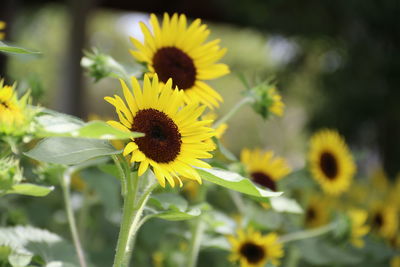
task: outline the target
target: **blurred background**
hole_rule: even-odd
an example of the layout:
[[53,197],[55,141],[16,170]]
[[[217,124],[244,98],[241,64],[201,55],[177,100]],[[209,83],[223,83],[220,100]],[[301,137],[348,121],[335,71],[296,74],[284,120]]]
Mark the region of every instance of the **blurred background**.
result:
[[237,76],[244,74],[253,85],[268,78],[276,78],[287,108],[283,118],[276,118],[265,122],[247,106],[230,123],[224,138],[224,144],[237,154],[244,146],[252,148],[257,146],[276,150],[279,155],[286,156],[294,167],[304,166],[309,134],[315,130],[324,127],[336,128],[344,135],[354,152],[359,164],[359,175],[382,164],[389,177],[393,177],[399,172],[400,150],[400,51],[400,2],[396,0],[367,1],[275,0],[213,0],[191,1],[178,0],[164,1],[149,0],[143,1],[111,0],[2,0],[0,7],[0,19],[7,22],[5,42],[44,52],[40,57],[0,56],[0,74],[9,83],[16,81],[23,87],[30,87],[41,105],[63,112],[86,118],[91,114],[107,117],[113,116],[113,109],[102,98],[107,95],[118,93],[120,89],[118,82],[112,79],[104,79],[97,83],[85,74],[79,64],[85,50],[89,51],[94,47],[110,55],[130,69],[135,69],[137,65],[129,53],[129,36],[141,38],[138,21],[148,22],[149,13],[185,13],[190,19],[199,18],[209,25],[212,32],[210,39],[221,38],[223,46],[229,49],[222,61],[231,67],[231,75],[209,82],[224,96],[224,102],[216,112],[220,115],[225,114],[241,97],[244,87]]

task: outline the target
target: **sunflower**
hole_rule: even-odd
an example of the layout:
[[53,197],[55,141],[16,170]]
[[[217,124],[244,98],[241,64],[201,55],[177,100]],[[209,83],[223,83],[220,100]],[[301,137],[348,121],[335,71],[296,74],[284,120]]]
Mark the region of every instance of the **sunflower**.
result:
[[362,238],[364,236],[369,232],[370,228],[369,226],[365,225],[367,221],[368,217],[368,213],[366,211],[358,209],[352,209],[354,210],[350,210],[348,214],[350,219],[351,229],[351,235],[350,239],[352,244],[356,247],[360,248],[364,246],[364,242]]
[[144,75],[143,91],[135,77],[132,77],[133,94],[124,81],[120,80],[126,103],[118,96],[104,98],[115,107],[120,121],[108,121],[109,124],[123,131],[130,131],[143,132],[145,136],[134,139],[125,146],[123,155],[131,154],[131,162],[138,162],[138,176],[142,175],[150,165],[161,186],[165,187],[166,179],[173,188],[175,184],[174,177],[182,184],[179,176],[195,180],[201,183],[201,178],[192,166],[207,168],[211,166],[198,158],[212,158],[209,152],[213,148],[206,141],[215,135],[214,129],[205,126],[211,121],[199,121],[198,119],[206,107],[195,104],[184,105],[182,92],[177,89],[171,90],[172,83],[171,79],[161,86],[156,74],[151,81],[149,75]]
[[396,206],[382,202],[375,202],[372,206],[370,217],[370,221],[372,230],[380,236],[386,239],[390,240],[395,237],[397,229],[399,224],[398,219],[398,211]]
[[326,193],[333,195],[337,195],[347,190],[351,184],[356,168],[353,158],[344,140],[336,131],[325,129],[319,131],[313,135],[310,141],[309,159],[310,169],[314,178],[321,186]]
[[150,19],[151,29],[147,28],[143,22],[139,23],[144,36],[144,44],[136,39],[131,37],[131,41],[137,50],[130,50],[131,54],[140,62],[147,64],[149,75],[157,73],[161,82],[166,83],[170,77],[173,81],[173,88],[177,87],[184,92],[184,100],[187,102],[200,102],[211,108],[219,106],[219,102],[222,102],[222,96],[203,81],[210,80],[220,77],[229,73],[229,69],[227,65],[216,62],[224,56],[226,49],[220,49],[219,44],[220,40],[214,40],[209,42],[205,42],[210,32],[205,24],[201,24],[200,19],[196,19],[191,25],[187,26],[186,16],[175,14],[171,17],[165,13],[161,26],[155,14],[151,14]]
[[325,225],[329,223],[330,219],[331,203],[325,198],[321,196],[315,195],[313,195],[309,200],[309,202],[306,209],[305,208],[304,217],[304,224],[309,228],[313,228]]
[[237,233],[237,237],[233,236],[229,236],[228,239],[232,247],[232,252],[229,258],[232,261],[239,261],[241,267],[261,267],[265,265],[269,261],[274,265],[279,266],[279,258],[283,257],[284,253],[283,249],[283,245],[278,241],[278,235],[275,233],[270,233],[266,235],[261,235],[261,233],[257,232],[250,228],[246,232],[240,229]]
[[241,161],[245,166],[246,170],[250,175],[252,180],[256,183],[272,190],[276,192],[277,188],[276,182],[284,177],[290,173],[291,169],[283,158],[277,157],[274,158],[274,154],[272,150],[264,152],[258,149],[252,150],[247,149],[243,149],[241,153]]
[[21,134],[25,131],[28,126],[30,119],[34,112],[27,108],[27,106],[29,99],[29,92],[24,95],[21,99],[18,99],[15,89],[15,85],[11,86],[5,85],[3,80],[0,80],[0,133],[10,134],[11,133],[16,135]]
[[272,100],[272,104],[268,108],[271,113],[273,113],[278,116],[282,116],[284,112],[284,108],[285,106],[283,102],[282,103],[282,98],[281,96],[276,89],[277,88],[270,88],[268,92],[269,95],[271,100]]
[[0,35],[0,41],[4,39],[5,37],[5,33],[3,32],[1,32],[3,30],[6,28],[6,23],[4,21],[0,21]]

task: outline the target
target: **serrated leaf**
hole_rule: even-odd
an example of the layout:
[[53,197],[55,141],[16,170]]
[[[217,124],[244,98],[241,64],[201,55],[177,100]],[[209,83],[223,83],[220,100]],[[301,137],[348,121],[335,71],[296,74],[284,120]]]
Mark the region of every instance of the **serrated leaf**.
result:
[[157,209],[150,217],[155,217],[171,221],[187,220],[200,215],[202,211],[198,208],[188,209],[188,204],[186,200],[182,197],[176,194],[168,193],[157,194],[152,196],[149,200],[148,204],[152,206]]
[[155,217],[170,221],[175,221],[186,220],[191,219],[200,215],[201,214],[201,210],[197,208],[195,208],[184,212],[178,211],[172,211],[174,210],[157,213],[153,216]]
[[109,142],[102,140],[78,138],[54,137],[48,138],[41,141],[31,150],[25,153],[25,155],[39,161],[51,163],[71,165],[78,164],[93,158],[121,153],[121,151],[115,149]]
[[36,55],[40,55],[42,53],[37,51],[32,51],[27,49],[15,46],[8,45],[3,42],[0,41],[0,52],[2,52],[18,54]]
[[93,121],[85,123],[71,116],[48,114],[44,114],[46,115],[38,116],[36,119],[41,128],[43,128],[36,133],[36,137],[51,137],[55,136],[62,137],[76,137],[83,138],[102,139],[109,140],[126,139],[139,137],[144,135],[142,133],[132,132],[124,132],[113,127],[103,121]]
[[265,198],[270,197],[276,197],[282,195],[282,192],[275,192],[263,189],[259,187],[254,184],[248,179],[242,176],[237,173],[219,169],[207,169],[197,168],[198,173],[203,179],[208,181],[233,190],[246,194],[257,197],[261,197]]
[[43,186],[27,183],[20,183],[22,184],[17,184],[12,187],[13,188],[9,190],[5,193],[8,194],[18,194],[32,196],[40,197],[48,195],[52,190],[53,192],[54,187],[49,187]]
[[182,197],[179,195],[171,193],[159,193],[161,194],[156,194],[151,196],[148,203],[160,209],[165,210],[169,210],[169,209],[177,211],[186,211],[188,204],[186,200]]

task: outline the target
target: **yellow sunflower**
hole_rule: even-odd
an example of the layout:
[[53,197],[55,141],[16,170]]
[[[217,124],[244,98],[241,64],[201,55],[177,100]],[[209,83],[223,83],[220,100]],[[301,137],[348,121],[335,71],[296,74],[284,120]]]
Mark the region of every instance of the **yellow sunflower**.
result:
[[304,215],[304,223],[306,227],[311,228],[319,227],[327,224],[330,222],[331,210],[331,205],[330,201],[322,196],[317,195],[313,195],[309,200],[307,207],[305,210]]
[[6,28],[6,23],[4,21],[0,21],[0,35],[0,41],[4,39],[5,37],[5,33],[3,32],[1,32],[3,30]]
[[209,42],[205,42],[210,32],[205,24],[201,24],[200,19],[196,19],[193,23],[187,26],[186,16],[175,14],[171,17],[165,13],[161,26],[156,16],[152,13],[150,19],[151,29],[149,29],[141,21],[140,26],[144,35],[144,44],[131,37],[131,41],[137,50],[130,50],[131,53],[138,61],[146,63],[149,71],[149,75],[157,73],[161,82],[166,83],[170,77],[173,81],[173,89],[177,85],[179,89],[184,91],[184,98],[187,103],[192,102],[200,102],[211,108],[219,106],[219,102],[222,102],[222,96],[203,81],[210,80],[220,77],[229,73],[229,69],[227,65],[216,62],[224,56],[226,49],[221,49],[219,45],[220,40],[214,40]]
[[229,257],[229,260],[234,261],[239,261],[241,267],[260,267],[264,266],[267,262],[271,262],[272,264],[277,266],[280,264],[279,259],[283,257],[284,253],[283,246],[278,240],[279,238],[276,233],[270,233],[266,235],[261,235],[261,233],[253,230],[254,229],[249,229],[246,232],[240,229],[237,233],[237,236],[229,236],[228,239],[232,247],[231,254]]
[[27,125],[30,120],[30,115],[26,107],[28,103],[29,99],[29,93],[25,94],[21,99],[18,99],[15,89],[15,85],[11,86],[5,85],[3,80],[0,80],[0,133],[11,134],[9,133],[18,134],[23,133]]
[[270,88],[268,92],[269,96],[270,94],[270,99],[272,100],[272,104],[269,106],[268,110],[278,116],[282,116],[283,115],[285,106],[282,100],[282,98],[281,96],[276,89],[277,88]]
[[395,256],[391,259],[390,263],[390,267],[400,267],[400,256]]
[[161,88],[156,74],[151,81],[147,74],[144,78],[143,91],[135,77],[132,77],[133,94],[123,80],[121,83],[126,103],[118,96],[104,98],[115,107],[120,121],[108,121],[109,124],[124,131],[130,131],[143,132],[145,136],[134,139],[125,146],[124,155],[132,154],[131,162],[139,162],[138,175],[141,176],[150,165],[161,186],[165,187],[165,179],[173,188],[175,184],[174,177],[182,184],[179,176],[195,180],[201,183],[201,178],[193,166],[208,168],[211,166],[198,158],[211,158],[212,146],[206,141],[216,134],[209,126],[210,121],[199,121],[198,119],[206,107],[195,104],[184,105],[182,92],[177,89],[171,90],[172,80],[168,80]]
[[314,178],[320,185],[325,192],[332,195],[337,195],[347,190],[351,184],[356,168],[353,158],[344,140],[336,131],[325,129],[319,131],[313,135],[310,141],[310,148],[308,158],[309,158],[310,170]]
[[284,158],[278,157],[274,157],[274,152],[270,150],[265,152],[258,149],[252,150],[247,149],[243,149],[241,153],[241,161],[244,165],[246,170],[249,174],[254,182],[270,189],[273,191],[277,190],[276,182],[284,177],[290,173],[291,169],[288,165]]
[[367,221],[368,217],[368,213],[366,211],[358,209],[352,209],[354,210],[350,210],[348,214],[350,219],[351,229],[350,240],[352,244],[356,247],[360,248],[364,246],[364,241],[362,238],[369,232],[370,228],[369,226],[365,225]]
[[375,202],[372,206],[370,216],[371,229],[380,236],[388,240],[390,240],[395,237],[399,225],[398,218],[398,209],[393,204],[389,204],[385,202]]

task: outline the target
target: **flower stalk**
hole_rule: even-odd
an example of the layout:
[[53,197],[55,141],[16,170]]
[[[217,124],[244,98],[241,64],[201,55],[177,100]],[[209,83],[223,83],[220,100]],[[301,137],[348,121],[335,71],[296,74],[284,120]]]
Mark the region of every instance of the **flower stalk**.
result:
[[245,97],[235,105],[229,112],[216,122],[213,126],[213,128],[216,128],[224,123],[225,123],[230,119],[244,106],[249,103],[250,103],[254,102],[253,98],[249,97]]
[[338,225],[336,221],[327,225],[314,229],[296,232],[292,233],[282,236],[279,240],[281,243],[285,243],[316,237],[327,233],[334,230]]

